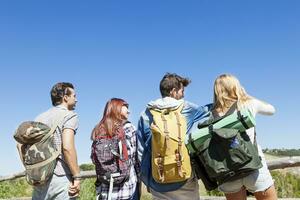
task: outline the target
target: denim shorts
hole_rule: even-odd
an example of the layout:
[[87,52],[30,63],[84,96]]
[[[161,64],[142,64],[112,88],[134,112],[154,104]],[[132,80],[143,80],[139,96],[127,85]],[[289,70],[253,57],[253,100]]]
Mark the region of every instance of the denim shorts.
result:
[[254,193],[255,192],[259,192],[264,191],[269,188],[274,184],[274,182],[270,173],[267,167],[266,161],[263,159],[262,161],[263,167],[255,171],[249,175],[243,178],[234,181],[223,183],[223,184],[219,186],[219,190],[225,193],[234,193],[240,191],[243,186],[250,192]]

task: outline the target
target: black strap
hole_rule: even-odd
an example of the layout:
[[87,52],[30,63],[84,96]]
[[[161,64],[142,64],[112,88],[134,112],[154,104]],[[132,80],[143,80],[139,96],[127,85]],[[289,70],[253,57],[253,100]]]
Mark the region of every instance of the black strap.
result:
[[234,113],[234,111],[238,109],[238,105],[237,100],[236,102],[232,104],[232,105],[229,109],[224,116],[227,116],[233,113]]
[[249,129],[249,127],[245,121],[245,117],[243,116],[239,110],[237,111],[238,119],[241,121],[242,125],[246,128],[244,129]]
[[213,131],[213,124],[210,124],[208,127],[209,133],[211,133],[212,135]]
[[257,143],[256,132],[256,127],[254,130],[254,143],[257,147]]
[[232,104],[232,105],[225,114],[221,116],[214,111],[215,112],[211,112],[211,113],[213,117],[214,118],[213,123],[215,123],[230,115],[236,111],[234,110],[238,110],[237,104],[237,100],[236,102]]
[[189,142],[191,145],[192,149],[196,152],[197,152],[197,149],[191,135],[192,135],[190,132],[189,137]]

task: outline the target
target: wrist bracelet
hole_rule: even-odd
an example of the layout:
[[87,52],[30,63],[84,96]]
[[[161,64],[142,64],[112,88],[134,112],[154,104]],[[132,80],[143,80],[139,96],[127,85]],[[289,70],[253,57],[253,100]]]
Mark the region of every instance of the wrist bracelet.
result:
[[73,179],[76,180],[80,180],[80,174],[79,174],[72,176]]

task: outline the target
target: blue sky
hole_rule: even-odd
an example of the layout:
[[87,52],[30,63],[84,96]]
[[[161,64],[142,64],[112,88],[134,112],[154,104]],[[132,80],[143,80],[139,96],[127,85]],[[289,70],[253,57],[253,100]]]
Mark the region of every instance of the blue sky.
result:
[[249,94],[273,104],[278,112],[272,117],[259,116],[257,130],[258,140],[263,148],[300,148],[299,131],[295,124],[299,123],[299,103],[300,48],[299,1],[295,0],[279,1],[280,0],[226,1],[203,0],[191,1],[158,0],[148,1],[18,1],[7,0],[0,3],[0,76],[1,80],[0,121],[0,156],[1,160],[0,175],[7,175],[22,170],[12,136],[18,124],[25,120],[30,120],[51,106],[49,91],[55,82],[66,81],[74,83],[78,96],[77,112],[80,118],[80,126],[76,139],[79,163],[89,162],[90,144],[89,136],[92,129],[101,117],[105,103],[110,97],[122,97],[130,103],[131,121],[136,125],[140,113],[148,102],[159,97],[159,81],[166,72],[174,72],[192,79],[192,83],[186,90],[186,99],[200,105],[206,104],[212,101],[213,80],[221,73],[231,73],[237,76]]

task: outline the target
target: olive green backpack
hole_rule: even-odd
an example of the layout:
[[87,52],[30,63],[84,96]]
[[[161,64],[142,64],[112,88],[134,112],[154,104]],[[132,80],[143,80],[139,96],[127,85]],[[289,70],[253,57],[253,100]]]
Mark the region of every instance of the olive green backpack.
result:
[[36,186],[45,184],[52,176],[55,168],[58,156],[61,154],[61,148],[56,146],[54,142],[54,134],[58,125],[59,119],[52,128],[42,123],[33,121],[27,121],[20,124],[16,131],[14,135],[15,140],[19,143],[18,146],[18,151],[23,164],[25,168],[25,177],[27,182],[31,185]]
[[[246,113],[232,108],[222,117],[215,117],[211,114],[210,118],[206,122],[199,124],[198,129],[209,127],[209,137],[207,136],[203,139],[199,138],[202,142],[196,144],[190,137],[189,144],[190,148],[194,148],[191,154],[192,164],[199,179],[207,179],[203,183],[207,182],[206,188],[210,190],[215,188],[223,183],[239,179],[248,175],[254,171],[262,167],[261,159],[259,155],[256,140],[256,138],[253,144],[245,130],[250,128],[245,121],[246,117],[240,113]],[[226,128],[215,128],[214,125],[221,120],[231,116],[233,115],[237,116],[237,121],[240,121],[241,126],[245,127],[239,129],[231,128],[231,125],[227,125]]]

